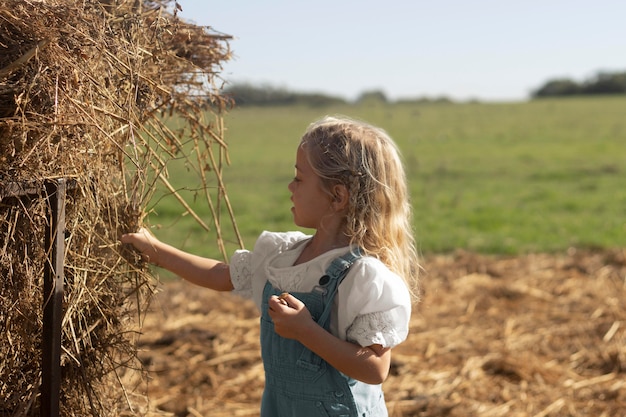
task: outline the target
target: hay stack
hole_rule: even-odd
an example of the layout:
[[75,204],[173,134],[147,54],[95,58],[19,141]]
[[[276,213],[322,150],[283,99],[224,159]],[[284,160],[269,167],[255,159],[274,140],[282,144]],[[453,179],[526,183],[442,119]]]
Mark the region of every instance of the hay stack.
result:
[[[45,196],[13,197],[8,190],[26,186],[42,190],[44,181],[61,177],[72,179],[77,186],[67,194],[66,225],[65,288],[62,345],[61,415],[118,415],[143,411],[133,406],[133,384],[141,384],[141,377],[129,376],[127,369],[136,366],[133,336],[155,286],[132,252],[123,253],[118,243],[120,233],[136,229],[159,181],[167,186],[167,162],[173,158],[189,158],[179,137],[193,137],[191,165],[196,166],[206,184],[219,191],[206,197],[218,207],[226,197],[221,179],[221,166],[226,155],[221,118],[229,103],[220,95],[219,72],[221,63],[230,58],[227,37],[179,20],[170,1],[90,0],[78,2],[67,0],[0,0],[0,265],[0,416],[37,416],[39,387],[41,379],[42,277],[47,254],[44,245],[44,232],[48,219]],[[182,118],[181,131],[173,132],[164,121],[164,111]],[[215,213],[214,225],[219,233],[219,213]],[[214,178],[206,178],[205,171],[215,174]]]

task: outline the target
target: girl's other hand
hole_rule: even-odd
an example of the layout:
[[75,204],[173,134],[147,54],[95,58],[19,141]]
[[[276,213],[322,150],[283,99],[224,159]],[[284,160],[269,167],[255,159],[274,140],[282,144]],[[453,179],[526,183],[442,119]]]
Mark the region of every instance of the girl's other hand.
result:
[[311,325],[315,323],[312,318],[310,313],[303,302],[288,293],[284,293],[279,296],[272,295],[269,300],[269,314],[273,321],[276,333],[282,337],[286,338],[299,340],[302,334],[306,333],[306,329]]

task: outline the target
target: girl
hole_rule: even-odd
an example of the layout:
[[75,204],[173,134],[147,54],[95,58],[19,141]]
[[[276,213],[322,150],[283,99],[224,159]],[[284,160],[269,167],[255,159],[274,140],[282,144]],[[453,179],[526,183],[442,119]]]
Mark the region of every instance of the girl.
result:
[[165,268],[198,285],[220,291],[231,291],[255,301],[261,313],[261,348],[265,371],[265,387],[261,407],[262,417],[299,416],[388,416],[381,385],[389,373],[392,348],[406,339],[411,311],[411,289],[417,290],[418,262],[410,224],[411,214],[404,171],[395,144],[383,130],[353,119],[327,117],[310,125],[297,148],[295,176],[289,185],[294,222],[298,226],[315,230],[311,237],[300,232],[262,233],[252,251],[237,250],[232,257],[230,265],[183,252],[159,241],[144,229],[122,236],[122,242],[134,245],[148,261]]

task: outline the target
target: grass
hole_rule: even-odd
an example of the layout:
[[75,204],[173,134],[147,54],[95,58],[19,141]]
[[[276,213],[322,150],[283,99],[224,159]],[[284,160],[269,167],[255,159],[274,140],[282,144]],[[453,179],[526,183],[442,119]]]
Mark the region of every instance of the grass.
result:
[[[443,253],[461,249],[484,253],[507,254],[563,251],[570,247],[589,248],[625,247],[626,230],[626,189],[624,182],[626,155],[626,96],[595,98],[553,99],[518,103],[398,104],[317,108],[294,107],[280,108],[242,108],[232,111],[226,118],[231,165],[223,170],[227,189],[246,247],[251,248],[261,230],[293,230],[287,186],[292,177],[296,145],[308,123],[326,114],[340,113],[367,120],[386,129],[397,142],[403,154],[413,203],[415,232],[422,253]],[[162,196],[149,219],[158,237],[192,252],[207,256],[219,256],[214,244],[215,234],[202,231],[189,216],[180,216],[181,209],[172,197]],[[190,202],[199,183],[184,166],[173,162],[169,168],[172,183],[184,190]],[[238,247],[225,219],[222,227],[231,242],[228,246],[231,252]],[[202,216],[210,216],[205,202],[197,201],[191,205]]]

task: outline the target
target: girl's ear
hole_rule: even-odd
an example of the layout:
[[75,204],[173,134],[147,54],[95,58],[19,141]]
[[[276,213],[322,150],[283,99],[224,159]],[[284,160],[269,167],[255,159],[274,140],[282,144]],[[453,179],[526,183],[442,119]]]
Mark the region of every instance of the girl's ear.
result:
[[333,207],[338,211],[344,210],[348,206],[349,198],[349,193],[346,186],[342,184],[335,184],[332,189],[332,193],[333,197],[332,202]]

